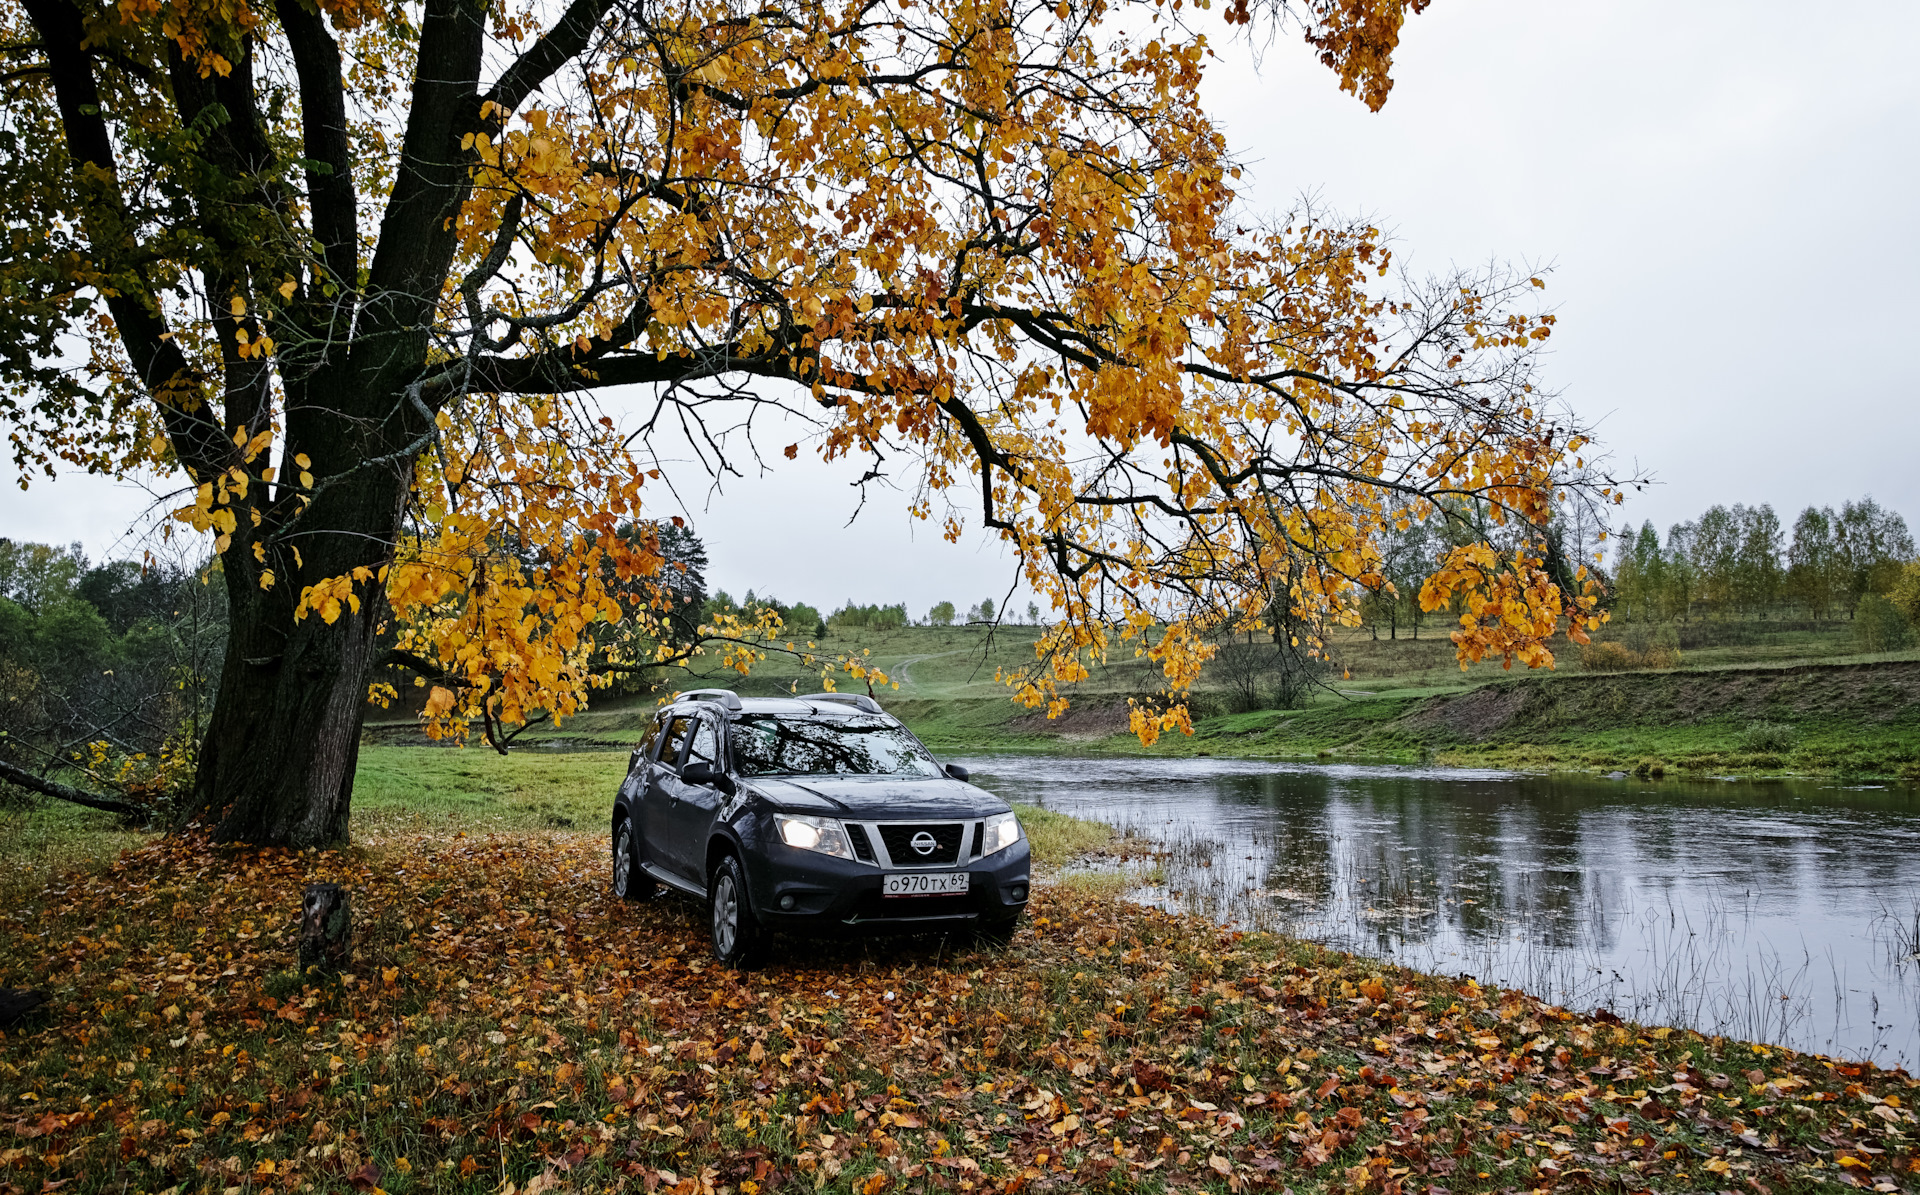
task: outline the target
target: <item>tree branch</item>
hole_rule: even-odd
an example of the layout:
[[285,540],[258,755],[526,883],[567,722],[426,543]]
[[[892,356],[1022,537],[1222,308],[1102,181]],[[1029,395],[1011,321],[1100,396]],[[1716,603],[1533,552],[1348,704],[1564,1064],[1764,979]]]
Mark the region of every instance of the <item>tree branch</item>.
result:
[[593,31],[610,7],[609,0],[574,0],[555,27],[507,68],[485,97],[509,112],[513,111],[568,61],[584,51]]
[[138,819],[143,825],[153,819],[154,811],[147,807],[122,801],[41,778],[33,773],[0,759],[0,778],[17,786],[65,801]]
[[292,52],[300,88],[304,157],[328,167],[324,172],[308,166],[306,180],[314,234],[322,248],[323,260],[336,286],[353,289],[357,282],[357,213],[340,52],[321,15],[298,0],[279,0],[276,8]]
[[468,0],[428,0],[421,26],[411,102],[398,161],[399,167],[379,230],[378,245],[368,271],[367,292],[383,299],[369,307],[370,324],[361,338],[384,370],[406,359],[419,360],[412,351],[384,341],[383,331],[422,345],[455,248],[452,218],[470,193],[469,153],[460,148],[461,133],[473,129],[480,100],[476,90],[484,49],[485,21],[483,7]]

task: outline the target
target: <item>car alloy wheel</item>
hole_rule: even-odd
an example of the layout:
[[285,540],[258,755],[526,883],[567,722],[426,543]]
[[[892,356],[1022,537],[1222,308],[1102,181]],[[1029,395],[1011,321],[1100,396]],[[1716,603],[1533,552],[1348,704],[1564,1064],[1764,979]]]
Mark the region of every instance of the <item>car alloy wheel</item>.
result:
[[747,965],[758,943],[759,931],[747,898],[743,872],[737,858],[730,855],[722,858],[715,870],[710,890],[710,904],[713,950],[717,960],[730,966],[741,967]]
[[645,872],[639,868],[637,860],[637,845],[630,818],[622,818],[614,834],[612,852],[613,892],[619,899],[635,902],[646,900],[654,893],[655,886]]

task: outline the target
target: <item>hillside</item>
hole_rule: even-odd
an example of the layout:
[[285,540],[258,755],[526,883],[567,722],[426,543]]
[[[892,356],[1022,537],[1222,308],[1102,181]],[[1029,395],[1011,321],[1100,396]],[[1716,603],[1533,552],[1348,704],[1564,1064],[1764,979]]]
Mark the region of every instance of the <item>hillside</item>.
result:
[[1325,703],[1300,712],[1271,711],[1205,720],[1192,740],[1170,749],[1219,754],[1304,755],[1383,759],[1427,758],[1450,763],[1606,770],[1895,774],[1920,779],[1920,661],[1588,675],[1533,675],[1487,684],[1463,692]]

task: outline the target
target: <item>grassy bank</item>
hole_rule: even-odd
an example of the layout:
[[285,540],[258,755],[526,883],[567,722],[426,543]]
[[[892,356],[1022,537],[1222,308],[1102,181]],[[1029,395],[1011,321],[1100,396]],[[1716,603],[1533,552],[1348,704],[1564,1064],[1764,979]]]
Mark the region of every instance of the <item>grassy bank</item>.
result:
[[997,698],[894,700],[891,707],[938,751],[1020,750],[1374,760],[1558,770],[1637,771],[1643,775],[1698,773],[1842,775],[1920,779],[1920,661],[1895,659],[1868,663],[1733,667],[1615,674],[1534,673],[1453,689],[1347,690],[1323,695],[1303,708],[1198,717],[1193,737],[1170,735],[1146,751],[1127,732],[1124,698],[1084,694],[1065,718],[1050,722]]
[[1920,778],[1920,663],[1892,663],[1601,675],[1531,675],[1455,693],[1326,701],[1301,711],[1270,711],[1202,720],[1193,738],[1166,745],[1169,752],[1383,759],[1432,759],[1446,763],[1557,769],[1624,770],[1655,774],[1694,772],[1846,774]]
[[[1912,1105],[1920,1086],[1901,1073],[1563,1012],[1516,993],[1400,971],[1293,942],[1053,890],[1039,897],[1032,926],[1001,952],[925,942],[776,948],[765,969],[741,976],[706,963],[701,920],[680,901],[633,907],[607,898],[600,835],[566,831],[506,833],[371,832],[350,853],[237,852],[166,840],[54,883],[0,917],[0,983],[41,985],[54,995],[51,1017],[0,1040],[0,1183],[13,1190],[510,1192],[623,1190],[723,1195],[786,1191],[1079,1190],[1505,1191],[1524,1188],[1803,1191],[1834,1184],[1910,1191],[1920,1179]],[[352,975],[308,983],[292,970],[296,894],[313,879],[351,887],[359,936]]]
[[[1685,628],[1684,666],[1663,672],[1583,672],[1578,651],[1563,651],[1556,671],[1516,675],[1487,662],[1462,673],[1445,638],[1429,628],[1422,639],[1374,639],[1362,632],[1340,632],[1331,647],[1342,672],[1303,709],[1226,713],[1231,699],[1208,678],[1194,694],[1197,735],[1165,737],[1153,753],[1415,761],[1568,770],[1920,777],[1920,652],[1849,656],[1854,639],[1845,624],[1812,627],[1757,620],[1697,623]],[[1069,692],[1074,708],[1055,722],[1015,706],[994,673],[1031,664],[1034,628],[912,628],[828,640],[827,651],[872,648],[872,659],[901,684],[877,696],[942,753],[1005,750],[1139,752],[1126,727],[1126,698],[1154,692],[1157,680],[1148,662],[1129,658],[1101,667]],[[562,730],[536,729],[527,738],[631,744],[657,706],[654,696],[603,696]],[[775,658],[750,677],[676,678],[675,689],[711,682],[765,694],[815,688],[816,679]],[[371,742],[419,743],[417,720],[387,715],[368,732]],[[1635,627],[1607,631],[1632,643]]]

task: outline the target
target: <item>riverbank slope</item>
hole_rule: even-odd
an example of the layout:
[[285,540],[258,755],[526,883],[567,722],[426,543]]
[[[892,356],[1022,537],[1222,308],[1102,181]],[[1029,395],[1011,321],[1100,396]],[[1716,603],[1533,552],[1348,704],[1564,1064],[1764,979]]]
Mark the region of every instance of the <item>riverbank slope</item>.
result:
[[[1920,661],[1890,662],[1601,674],[1528,673],[1458,691],[1336,695],[1299,710],[1270,710],[1200,718],[1193,737],[1165,736],[1151,753],[1413,761],[1427,759],[1450,764],[1602,771],[1837,774],[1920,778]],[[1125,731],[1125,699],[1093,697],[1054,722],[1007,707],[1003,699],[895,700],[889,706],[939,750],[1004,748],[1132,753],[1145,750]]]

